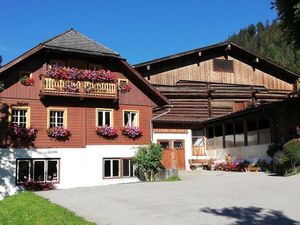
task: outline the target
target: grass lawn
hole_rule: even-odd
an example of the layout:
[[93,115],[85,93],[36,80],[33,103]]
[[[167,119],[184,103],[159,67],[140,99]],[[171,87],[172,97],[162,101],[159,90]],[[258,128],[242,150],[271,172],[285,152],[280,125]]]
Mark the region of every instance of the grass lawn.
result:
[[73,213],[57,205],[50,203],[49,201],[30,192],[25,192],[9,197],[2,201],[0,201],[0,225],[70,225],[96,225],[93,223],[88,222],[83,219],[77,216]]
[[168,178],[164,181],[180,181],[181,180],[180,177],[176,176],[172,176]]

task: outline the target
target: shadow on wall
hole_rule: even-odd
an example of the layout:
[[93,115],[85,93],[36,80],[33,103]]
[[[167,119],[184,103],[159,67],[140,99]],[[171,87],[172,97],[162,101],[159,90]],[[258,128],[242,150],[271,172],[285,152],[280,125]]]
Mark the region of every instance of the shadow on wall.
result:
[[237,207],[218,209],[207,208],[209,207],[198,210],[201,212],[212,214],[218,216],[222,216],[227,217],[232,219],[236,219],[236,221],[230,224],[235,225],[256,225],[260,224],[267,225],[299,225],[300,223],[285,216],[281,211],[273,210],[266,210],[261,208],[255,207],[249,207],[245,208]]

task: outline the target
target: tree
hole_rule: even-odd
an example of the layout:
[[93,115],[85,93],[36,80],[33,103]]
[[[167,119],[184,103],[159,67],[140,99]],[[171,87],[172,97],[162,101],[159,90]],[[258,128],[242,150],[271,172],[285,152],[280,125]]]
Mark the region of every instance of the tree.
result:
[[287,35],[286,38],[290,41],[294,41],[295,45],[296,48],[300,48],[300,0],[274,0],[272,3],[273,7],[277,10],[278,17],[282,22],[282,26]]
[[2,56],[0,54],[0,66],[1,68],[2,60]]
[[243,47],[252,51],[257,54],[261,55],[286,67],[291,70],[300,73],[300,56],[299,49],[295,48],[291,42],[285,39],[284,34],[280,22],[274,20],[271,24],[266,22],[265,26],[261,21],[255,25],[252,24],[242,29],[236,34],[234,34],[227,39]]
[[163,151],[160,145],[156,144],[150,144],[148,145],[139,147],[138,150],[133,158],[133,162],[134,162],[137,168],[137,171],[143,175],[147,181],[154,181],[159,169],[161,166],[161,160],[163,155]]

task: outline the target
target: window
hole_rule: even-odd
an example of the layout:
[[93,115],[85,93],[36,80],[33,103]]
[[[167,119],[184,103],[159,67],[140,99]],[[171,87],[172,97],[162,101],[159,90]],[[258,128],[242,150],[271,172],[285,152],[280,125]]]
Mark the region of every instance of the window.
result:
[[173,144],[174,149],[183,149],[183,141],[174,141]]
[[260,144],[266,144],[271,143],[271,136],[270,121],[267,119],[261,118],[258,120],[259,128]]
[[132,159],[124,159],[122,160],[123,164],[122,162],[123,168],[123,177],[133,177],[133,164],[131,160]]
[[223,130],[222,125],[216,125],[215,128],[215,147],[216,149],[223,148]]
[[229,148],[234,147],[234,132],[233,123],[231,122],[227,122],[229,123],[225,123],[225,148]]
[[233,60],[216,59],[213,59],[213,70],[219,72],[225,72],[232,73],[234,72],[233,67]]
[[103,66],[99,64],[89,64],[89,68],[88,66],[89,70],[95,71],[103,69]]
[[247,122],[247,134],[248,146],[255,145],[259,144],[258,143],[258,139],[257,124],[256,119],[248,119]]
[[18,78],[28,77],[32,77],[32,73],[27,71],[21,71],[20,73],[20,77]]
[[133,164],[131,159],[104,159],[104,178],[109,178],[128,177],[134,177]]
[[58,126],[67,127],[67,110],[65,109],[48,109],[48,123],[47,127],[50,128]]
[[160,144],[161,148],[165,149],[169,149],[169,142],[167,141],[160,141],[159,144]]
[[39,181],[47,181],[58,182],[59,180],[58,173],[59,175],[59,159],[17,159],[17,183],[21,183],[28,180]]
[[25,128],[29,128],[30,126],[30,108],[28,107],[12,107],[11,112],[11,116],[10,120],[13,125],[17,125]]
[[65,61],[64,60],[52,59],[51,58],[49,65],[50,68],[57,67],[64,67],[65,65]]
[[202,130],[192,130],[192,142],[193,146],[204,146],[204,131]]
[[96,124],[97,122],[96,126],[105,126],[105,125],[109,126],[113,126],[112,118],[113,116],[112,117],[113,113],[112,115],[113,110],[107,109],[96,109]]
[[124,111],[124,119],[123,117],[124,122],[124,126],[138,126],[138,112],[136,111]]
[[235,124],[235,147],[241,147],[245,145],[245,139],[244,126],[244,122],[242,121],[236,121]]
[[118,79],[118,84],[119,86],[123,84],[128,84],[128,79]]

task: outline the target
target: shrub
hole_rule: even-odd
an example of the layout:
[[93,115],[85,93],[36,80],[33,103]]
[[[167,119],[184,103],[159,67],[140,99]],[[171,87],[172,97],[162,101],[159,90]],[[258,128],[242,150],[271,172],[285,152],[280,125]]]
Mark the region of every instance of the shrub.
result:
[[24,186],[25,190],[32,191],[46,191],[55,189],[55,184],[51,182],[43,181],[36,181],[31,180],[23,182],[23,188]]
[[300,139],[292,139],[283,146],[283,153],[286,158],[289,162],[293,173],[296,172],[296,167],[297,163],[300,163]]
[[150,144],[148,145],[139,147],[133,158],[133,162],[135,163],[137,170],[137,172],[142,174],[148,182],[149,181],[154,181],[159,169],[161,166],[161,160],[163,155],[163,151],[160,145],[156,144]]
[[283,145],[281,144],[277,144],[273,143],[268,146],[267,155],[272,158],[273,158],[276,153],[283,150]]

